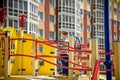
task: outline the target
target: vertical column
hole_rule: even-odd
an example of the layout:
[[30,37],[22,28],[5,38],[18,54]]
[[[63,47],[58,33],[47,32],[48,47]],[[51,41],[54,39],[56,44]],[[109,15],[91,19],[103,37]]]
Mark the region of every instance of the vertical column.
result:
[[116,41],[115,43],[114,41],[114,62],[115,74],[115,80],[119,80],[120,78],[120,58],[119,60],[120,56],[120,49],[119,51],[120,47],[120,41]]
[[50,28],[50,0],[45,0],[45,9],[44,7],[45,11],[44,9],[45,13],[45,26],[44,30],[45,28],[45,34],[44,32],[45,36],[45,39],[49,40],[49,38],[50,34],[49,36]]
[[[92,56],[91,62],[92,66],[92,73],[93,75],[93,71],[95,66],[96,60],[98,60],[98,55],[99,57],[98,52],[98,39],[96,37],[92,37],[91,40],[91,44]],[[100,78],[96,79],[99,80],[99,79]]]
[[58,41],[58,0],[56,0],[56,41]]
[[[88,56],[89,60],[88,58],[87,63],[88,67],[92,67],[91,64],[92,59],[91,61],[92,57],[91,59],[92,54],[89,54]],[[92,40],[90,38],[89,43],[89,50],[93,50],[91,49],[92,47],[91,42]],[[87,71],[87,77],[88,75],[90,80],[91,78],[91,71]]]
[[[32,44],[33,52],[33,56],[36,56],[36,58],[33,58],[33,63],[32,61],[33,65],[33,75],[36,76],[38,75],[38,65],[37,52],[37,42],[38,41],[33,41],[33,46]],[[37,36],[35,35],[33,35],[33,39],[36,39],[37,40]]]
[[[21,55],[24,54],[24,46],[22,38],[24,38],[24,35],[23,30],[25,26],[26,20],[26,15],[22,14],[19,15],[20,29],[20,36],[21,40],[19,41],[20,45],[20,51],[19,52]],[[23,74],[23,70],[24,64],[23,65],[24,61],[24,57],[22,56],[20,56],[20,61],[19,59],[20,64],[19,68],[20,72],[19,73],[20,75]]]
[[[74,36],[70,36],[69,39],[69,46],[72,46],[73,48],[74,44]],[[69,61],[72,61],[73,63],[74,59],[74,52],[69,52]],[[71,80],[73,76],[73,70],[69,69],[68,72],[68,79],[70,79]],[[70,65],[68,66],[73,68],[73,64],[71,63],[67,64]]]
[[[105,31],[104,29],[105,35],[105,50],[106,54],[105,58],[106,56],[105,60],[106,59],[105,63],[106,67],[106,69],[111,70],[111,65],[112,65],[110,53],[110,42],[109,35],[110,37],[109,32],[109,1],[111,0],[104,0],[104,25]],[[112,80],[112,73],[110,71],[106,71],[106,80]]]
[[[56,76],[58,72],[57,71],[57,66],[55,66],[55,76]],[[59,56],[57,55],[58,51],[57,52],[58,49],[56,47],[55,52],[55,56]],[[57,58],[53,59],[55,60],[55,64],[57,64]],[[57,43],[55,46],[58,47]]]
[[4,63],[4,79],[6,80],[6,78],[10,76],[10,55],[9,57],[10,53],[10,47],[9,43],[10,45],[9,37],[7,36],[5,36],[5,50]]
[[112,43],[111,41],[112,45],[112,49],[114,46],[113,47],[114,43],[113,45],[114,37],[114,3],[113,5],[114,1],[115,0],[111,0],[111,32],[112,36],[111,34],[111,39]]
[[[24,74],[23,73],[22,68],[23,70],[24,63],[23,65],[24,61],[24,56],[20,56],[20,75]],[[24,54],[24,47],[23,40],[20,40],[20,54]],[[24,28],[20,27],[20,38],[23,38],[23,29]]]
[[119,28],[120,24],[120,15],[119,11],[120,13],[119,7],[120,9],[120,3],[117,3],[117,40],[120,40],[119,34],[120,36],[119,32],[120,34],[119,30],[120,32],[120,26]]
[[[78,64],[79,64],[79,60],[78,55],[79,57],[79,52],[75,52],[75,63]],[[79,70],[75,70],[75,76],[79,76],[79,72],[80,74]],[[75,68],[79,66],[75,65]]]
[[[3,76],[3,71],[2,64],[1,64],[3,60],[2,57],[2,48],[0,47],[0,77]],[[1,39],[0,41],[0,45],[1,45]]]
[[84,20],[83,18],[84,26],[84,43],[87,43],[87,0],[84,0]]

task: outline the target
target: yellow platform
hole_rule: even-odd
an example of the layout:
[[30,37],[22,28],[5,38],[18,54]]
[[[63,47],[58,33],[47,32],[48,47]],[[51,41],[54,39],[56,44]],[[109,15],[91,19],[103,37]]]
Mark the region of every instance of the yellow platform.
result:
[[[10,75],[33,75],[33,65],[34,63],[32,58],[20,56],[11,56],[10,59]],[[13,54],[20,54],[29,55],[33,56],[33,53],[36,51],[32,48],[34,47],[34,43],[33,41],[25,40],[27,41],[22,41],[22,46],[20,46],[20,40],[13,40],[9,43],[11,43],[10,48],[11,48],[10,53]],[[54,70],[55,66],[48,63],[44,62],[40,60],[37,60],[37,68],[39,71],[38,70],[38,75],[53,75],[55,73]],[[55,53],[55,49],[51,47],[40,43],[40,45],[38,42],[37,47],[37,51],[38,55],[44,55],[42,54],[47,55],[53,56],[55,55],[54,51]],[[8,27],[2,30],[7,31],[11,32],[10,33],[10,38],[20,38],[20,33],[11,27]],[[30,34],[24,34],[23,38],[24,37],[25,38],[34,39],[34,35]],[[55,59],[53,58],[45,58],[45,59],[50,61],[51,62],[55,62]],[[41,41],[45,41],[46,40],[40,37],[38,37],[37,40]],[[3,61],[0,61],[0,65],[2,62]],[[0,54],[2,53],[4,52],[0,52]],[[1,54],[0,57],[2,57]],[[0,37],[1,39],[1,35]],[[1,72],[0,74],[2,74]],[[20,51],[21,50],[23,51]]]

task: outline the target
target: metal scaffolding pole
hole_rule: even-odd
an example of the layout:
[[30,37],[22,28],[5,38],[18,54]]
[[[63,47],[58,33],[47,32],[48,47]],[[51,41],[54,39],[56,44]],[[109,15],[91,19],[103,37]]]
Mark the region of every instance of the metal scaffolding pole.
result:
[[[112,65],[110,53],[110,45],[109,32],[109,0],[104,0],[104,21],[105,35],[105,47],[106,55],[106,59],[105,63],[106,67],[107,70],[111,70],[111,65]],[[112,80],[112,73],[110,71],[106,71],[106,80]]]

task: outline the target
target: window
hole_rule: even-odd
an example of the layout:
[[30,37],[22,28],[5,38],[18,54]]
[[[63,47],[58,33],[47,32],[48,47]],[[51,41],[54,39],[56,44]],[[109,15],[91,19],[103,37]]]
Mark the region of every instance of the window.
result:
[[72,3],[72,7],[75,7],[75,1],[73,0]]
[[83,37],[80,37],[80,40],[82,44],[83,42]]
[[59,31],[59,36],[57,37],[61,38],[61,31]]
[[9,26],[12,27],[13,25],[13,20],[9,19]]
[[53,31],[50,31],[50,39],[53,40],[55,39],[55,35]]
[[50,0],[50,6],[55,7],[55,0]]
[[39,50],[40,52],[44,52],[44,48],[43,45],[39,45]]
[[15,45],[14,41],[11,41],[11,49],[15,49]]
[[55,16],[54,15],[50,15],[50,22],[53,23],[55,22]]
[[9,7],[12,8],[13,6],[13,1],[9,1]]
[[79,0],[82,2],[83,2],[83,0]]
[[39,29],[38,32],[41,37],[43,37],[43,29]]
[[105,68],[104,64],[100,64],[100,69],[105,69]]
[[61,21],[61,15],[59,15],[59,21]]
[[80,24],[80,19],[78,18],[76,18],[76,21],[79,26]]
[[90,32],[90,26],[88,24],[87,29],[87,31]]
[[114,26],[117,26],[117,21],[114,21]]
[[30,10],[32,13],[32,4],[30,2]]
[[90,0],[87,0],[89,5],[90,5]]
[[40,3],[44,3],[44,0],[39,0]]
[[80,27],[80,29],[83,30],[83,24],[81,22]]
[[63,18],[63,22],[65,22],[65,15],[63,15],[62,18]]
[[75,23],[75,18],[76,17],[72,16],[72,22]]
[[114,32],[114,38],[117,38],[117,34],[118,33]]
[[23,5],[22,6],[22,1],[19,1],[19,9],[22,9]]
[[90,16],[90,12],[88,12],[87,17],[90,18],[91,14]]
[[65,0],[63,0],[62,4],[63,4],[64,7],[65,5]]
[[66,22],[68,22],[68,15],[66,15]]
[[66,6],[68,6],[68,0],[66,0]]
[[116,16],[117,12],[117,9],[114,9],[114,13]]
[[18,29],[18,21],[16,20],[14,20],[14,28],[17,29]]
[[24,2],[24,10],[27,10],[27,2]]
[[61,5],[61,0],[59,0],[59,5]]
[[43,12],[38,12],[39,18],[42,22],[43,20],[44,16],[43,18]]
[[10,58],[10,62],[13,63],[14,63],[14,59],[12,58]]
[[80,9],[80,13],[82,16],[83,12],[83,9]]
[[24,33],[27,33],[28,29],[27,31],[27,21],[24,28]]
[[71,22],[71,16],[69,16],[69,22]]
[[3,0],[4,7],[8,6],[7,5],[7,0]]
[[16,0],[14,0],[14,8],[18,8],[18,1]]

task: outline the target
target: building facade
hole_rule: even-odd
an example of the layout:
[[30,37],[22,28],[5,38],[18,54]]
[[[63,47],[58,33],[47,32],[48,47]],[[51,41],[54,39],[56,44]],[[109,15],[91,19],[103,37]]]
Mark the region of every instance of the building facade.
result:
[[55,13],[56,1],[54,0],[2,0],[3,5],[1,5],[1,8],[7,8],[7,20],[5,24],[4,23],[4,27],[8,26],[13,27],[18,31],[19,31],[19,14],[25,14],[27,18],[26,23],[24,30],[25,33],[32,34],[38,34],[40,36],[49,40],[54,40],[55,38]]
[[[104,33],[104,0],[1,0],[0,7],[1,8],[7,8],[7,20],[4,25],[4,27],[8,26],[13,27],[18,31],[19,31],[19,14],[26,14],[27,20],[26,19],[26,24],[24,30],[25,33],[32,34],[36,34],[48,40],[53,40],[57,39],[61,37],[61,32],[64,31],[68,31],[69,33],[69,35],[74,35],[80,38],[81,43],[86,43],[90,42],[87,40],[91,37],[91,30],[92,32],[93,32],[93,36],[97,36],[99,41],[98,40],[99,43],[98,44],[99,48],[105,48]],[[120,4],[117,4],[115,0],[110,0],[110,24],[110,41],[112,51],[113,49],[113,41],[119,39],[120,39]],[[102,61],[100,68],[101,66],[101,69],[105,69],[104,61],[103,63]],[[99,55],[100,58],[103,59],[105,58],[105,55]],[[91,1],[93,5],[92,7],[93,11],[91,14]],[[105,52],[105,50],[101,50],[98,52]],[[91,23],[92,22],[92,28],[93,26],[92,31],[91,28]],[[91,19],[92,18],[94,19],[91,21]]]
[[[93,12],[92,17],[93,15],[93,22],[92,20],[93,24],[93,36],[97,36],[98,38],[98,44],[99,48],[105,48],[105,42],[104,38],[105,40],[104,27],[105,29],[104,22],[104,0],[93,0],[93,5],[92,9],[93,7]],[[109,22],[110,27],[109,25],[109,27],[110,31],[109,29],[110,37],[110,48],[112,52],[113,50],[114,43],[113,45],[113,43],[114,41],[119,39],[119,30],[120,24],[119,26],[120,20],[119,16],[118,18],[119,15],[117,14],[120,14],[120,9],[119,11],[120,7],[119,6],[120,4],[117,3],[116,0],[110,0],[109,3],[109,15],[110,15],[109,19],[110,17]],[[105,70],[105,67],[104,62],[101,62],[100,67],[101,70]],[[105,59],[105,55],[101,54],[99,56],[100,59]],[[105,50],[99,50],[99,53],[103,52],[104,54]],[[111,60],[113,60],[113,56],[111,56]],[[102,71],[100,72],[104,72],[106,71]],[[112,69],[114,67],[113,65]]]
[[72,34],[76,36],[80,37],[80,20],[81,16],[80,11],[80,0],[58,0],[58,15],[55,16],[58,16],[58,35],[59,33],[58,37],[60,38],[62,30],[63,31],[66,31],[70,34],[68,35],[72,35]]
[[31,33],[29,34],[33,33],[37,33],[38,25],[38,1],[36,0],[30,0],[32,1],[24,0],[10,0],[12,1],[8,0],[3,0],[3,5],[4,3],[3,7],[7,9],[7,20],[4,26],[7,26],[14,27],[18,32],[19,28],[19,14],[25,14],[27,18],[26,23],[24,30],[25,33]]

